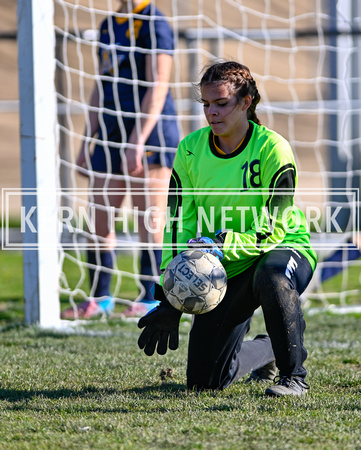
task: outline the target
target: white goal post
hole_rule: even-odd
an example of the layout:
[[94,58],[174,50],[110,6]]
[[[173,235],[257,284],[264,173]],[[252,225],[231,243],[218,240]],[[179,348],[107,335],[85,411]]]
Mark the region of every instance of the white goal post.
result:
[[[343,269],[354,266],[361,268],[360,259],[349,260],[350,245],[357,241],[359,230],[359,194],[361,174],[361,59],[359,49],[361,45],[361,3],[350,0],[288,0],[264,0],[258,3],[253,0],[153,0],[154,4],[163,12],[173,30],[175,46],[170,87],[175,101],[181,137],[204,123],[201,106],[194,99],[194,88],[204,64],[215,58],[236,59],[250,67],[262,96],[259,112],[262,123],[280,133],[290,142],[296,157],[300,190],[296,200],[301,209],[310,211],[312,238],[320,259],[314,282],[305,295],[305,301],[315,301],[327,307],[334,302],[346,306],[348,302],[361,294],[361,279],[352,293],[348,287],[347,271],[343,270],[340,288],[332,292],[324,292],[322,281],[323,269]],[[90,109],[88,103],[94,82],[99,82],[97,54],[97,35],[100,23],[107,15],[116,11],[120,2],[113,0],[18,0],[18,32],[23,206],[28,219],[33,223],[36,233],[28,226],[24,235],[24,286],[26,322],[52,327],[60,322],[59,296],[63,296],[71,304],[91,297],[86,281],[87,266],[82,258],[81,229],[72,238],[72,255],[61,242],[64,223],[59,223],[58,205],[62,202],[81,201],[84,180],[79,179],[75,162]],[[133,300],[123,293],[123,280],[130,280],[139,286],[138,256],[131,233],[123,233],[120,239],[129,243],[132,261],[128,270],[115,268],[110,270],[117,281],[112,294],[118,302],[126,304]],[[332,224],[337,232],[329,233],[324,216],[311,216],[319,205],[326,205],[332,213],[340,206],[345,209],[338,232],[336,220]],[[79,275],[75,282],[67,271],[65,263],[72,263]],[[341,252],[338,260],[327,260],[335,246]]]
[[21,163],[22,179],[23,208],[27,211],[31,226],[25,228],[23,235],[23,259],[25,314],[25,323],[43,326],[55,326],[60,322],[59,286],[59,268],[58,241],[57,178],[56,161],[57,157],[56,130],[56,97],[54,81],[55,69],[55,39],[53,18],[54,14],[54,6],[52,1],[36,0],[18,0],[18,56],[20,103]]

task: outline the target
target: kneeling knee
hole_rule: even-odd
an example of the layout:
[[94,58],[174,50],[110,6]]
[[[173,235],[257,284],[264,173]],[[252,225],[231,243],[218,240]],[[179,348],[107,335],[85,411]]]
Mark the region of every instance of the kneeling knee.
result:
[[206,373],[194,374],[187,374],[187,388],[194,391],[217,390],[221,390],[225,388],[228,383],[227,383],[225,379],[222,383],[222,377],[217,373],[212,372],[207,374]]
[[190,390],[195,391],[216,390],[220,389],[220,386],[215,386],[213,382],[211,380],[190,378],[188,376],[187,381],[187,388]]
[[293,303],[292,299],[297,299],[298,295],[291,281],[286,275],[278,271],[267,270],[262,270],[255,276],[253,284],[253,292],[259,304],[264,308],[272,308],[283,305],[283,303]]

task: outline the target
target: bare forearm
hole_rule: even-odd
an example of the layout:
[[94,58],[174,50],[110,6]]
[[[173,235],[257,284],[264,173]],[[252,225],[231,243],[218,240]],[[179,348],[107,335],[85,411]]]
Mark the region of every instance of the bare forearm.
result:
[[129,139],[129,143],[137,144],[135,143],[143,144],[145,143],[155,126],[163,109],[168,90],[168,84],[160,84],[148,89],[144,97],[141,105],[141,109],[140,132],[138,133],[137,127],[134,128]]

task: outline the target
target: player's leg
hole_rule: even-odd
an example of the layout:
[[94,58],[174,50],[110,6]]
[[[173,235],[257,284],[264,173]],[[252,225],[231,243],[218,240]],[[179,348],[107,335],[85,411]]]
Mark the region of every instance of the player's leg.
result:
[[307,357],[307,352],[303,343],[303,337],[305,329],[305,322],[301,308],[300,295],[306,288],[312,276],[312,269],[306,257],[294,250],[285,249],[272,251],[261,258],[255,271],[253,289],[254,295],[262,307],[267,331],[271,339],[272,345],[276,359],[276,364],[280,372],[280,379],[286,379],[285,383],[293,383],[293,379],[299,380],[300,389],[295,385],[295,390],[302,394],[307,385],[303,381],[307,372],[303,365]]
[[220,304],[212,311],[203,315],[195,316],[193,325],[190,334],[188,354],[187,384],[190,389],[223,389],[258,367],[264,366],[274,360],[274,355],[269,337],[264,335],[258,336],[252,341],[244,341],[245,336],[249,330],[254,310],[259,306],[252,295],[253,267],[243,273],[228,280],[226,295]]
[[115,252],[116,242],[116,238],[113,220],[124,198],[124,191],[125,185],[123,180],[110,178],[95,172],[91,184],[89,191],[89,200],[91,205],[95,207],[94,230],[87,230],[88,240],[87,260],[90,282],[90,300],[81,303],[75,313],[72,307],[62,312],[62,318],[89,318],[104,314],[108,315],[114,310],[114,302],[110,291],[111,275],[116,256]]
[[[132,195],[133,206],[138,209],[138,225],[139,241],[151,244],[149,248],[142,250],[141,259],[141,272],[143,288],[142,301],[129,308],[123,312],[124,316],[142,316],[159,303],[154,300],[153,294],[154,278],[159,275],[159,270],[161,259],[161,248],[163,237],[163,230],[165,223],[165,215],[167,194],[171,169],[157,164],[148,166],[144,173],[137,180],[133,180],[130,184],[131,190],[137,191],[139,189],[143,192],[139,195]],[[96,206],[95,235],[90,239],[91,247],[96,247],[88,251],[88,262],[90,266],[89,272],[91,284],[91,295],[95,297],[96,304],[100,307],[100,312],[110,313],[114,306],[110,293],[111,271],[115,254],[116,236],[110,221],[114,215],[110,210],[117,211],[124,198],[125,181],[115,177],[109,178],[102,174],[94,177],[93,188],[93,196],[92,200]],[[92,316],[98,313],[93,302],[90,306]],[[98,241],[101,245],[96,249]]]
[[138,214],[138,229],[140,242],[148,244],[147,248],[143,248],[141,252],[140,265],[140,270],[142,289],[139,301],[123,312],[126,317],[135,316],[141,316],[145,314],[159,303],[154,298],[154,284],[155,280],[160,274],[160,268],[162,253],[163,233],[166,217],[166,212],[167,196],[171,171],[169,167],[158,164],[146,164],[144,178],[139,178],[139,181],[132,181],[132,188],[136,192],[140,187],[144,194],[142,195],[132,195],[133,205],[137,208]]
[[115,178],[107,178],[103,176],[96,176],[94,180],[94,188],[91,196],[96,208],[95,221],[95,234],[88,239],[90,247],[87,253],[89,266],[89,271],[91,290],[90,296],[95,298],[97,302],[104,311],[109,314],[114,306],[110,291],[111,275],[116,256],[115,250],[116,246],[116,235],[114,227],[113,219],[117,216],[118,210],[123,201],[125,184],[123,180]]

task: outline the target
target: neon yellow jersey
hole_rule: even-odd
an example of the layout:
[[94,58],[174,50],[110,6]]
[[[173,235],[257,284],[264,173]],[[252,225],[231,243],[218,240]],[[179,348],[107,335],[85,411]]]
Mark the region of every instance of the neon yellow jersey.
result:
[[164,233],[163,255],[161,269],[165,268],[172,258],[178,253],[188,248],[187,241],[199,235],[214,238],[216,230],[227,230],[223,249],[224,255],[223,263],[229,278],[245,270],[262,254],[278,248],[290,247],[306,256],[314,271],[317,261],[317,257],[310,244],[310,237],[305,217],[301,210],[294,205],[294,193],[297,183],[297,175],[293,152],[288,142],[275,132],[249,121],[249,129],[242,144],[231,154],[221,154],[216,147],[216,138],[208,126],[190,134],[180,142],[175,158],[168,197],[168,206],[169,218]]

